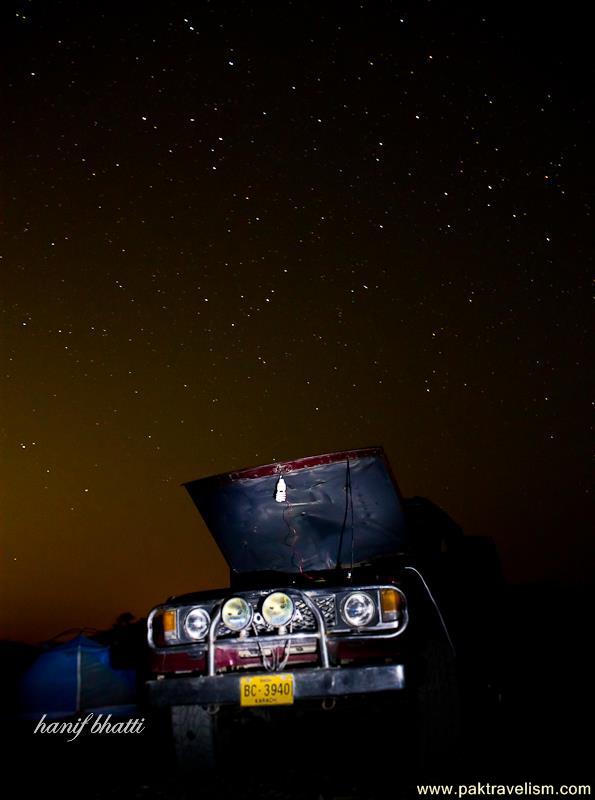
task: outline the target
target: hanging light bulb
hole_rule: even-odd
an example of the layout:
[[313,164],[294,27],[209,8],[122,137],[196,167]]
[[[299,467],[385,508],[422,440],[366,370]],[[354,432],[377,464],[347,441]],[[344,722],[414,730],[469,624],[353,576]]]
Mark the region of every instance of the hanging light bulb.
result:
[[275,500],[280,503],[286,501],[286,484],[282,475],[278,479],[276,486],[275,493]]

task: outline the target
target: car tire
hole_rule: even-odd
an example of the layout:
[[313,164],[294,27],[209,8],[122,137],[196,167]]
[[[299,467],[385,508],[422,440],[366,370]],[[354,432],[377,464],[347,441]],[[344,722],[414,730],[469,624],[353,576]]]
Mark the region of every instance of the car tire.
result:
[[214,770],[216,766],[217,744],[217,720],[216,716],[200,705],[171,706],[171,728],[177,764],[180,772],[187,774],[198,771],[204,772]]
[[447,640],[430,639],[425,642],[421,655],[421,678],[417,688],[414,709],[416,717],[415,726],[417,733],[417,767],[420,776],[437,775],[446,775],[455,773],[460,762],[461,728],[462,709],[456,659]]

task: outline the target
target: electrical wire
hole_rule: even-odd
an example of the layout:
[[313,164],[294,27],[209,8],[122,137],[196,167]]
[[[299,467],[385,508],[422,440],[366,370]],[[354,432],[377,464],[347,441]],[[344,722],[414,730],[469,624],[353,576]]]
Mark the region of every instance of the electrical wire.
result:
[[345,507],[343,520],[339,538],[339,543],[336,564],[336,568],[338,571],[341,567],[341,560],[343,544],[344,534],[347,522],[347,518],[350,505],[351,503],[352,523],[352,567],[353,565],[353,505],[351,487],[351,480],[349,459],[347,458],[345,484]]
[[442,627],[451,649],[454,655],[456,655],[456,650],[444,618],[436,601],[425,579],[421,573],[417,568],[410,566],[406,566],[405,569],[412,571],[419,577],[436,611]]

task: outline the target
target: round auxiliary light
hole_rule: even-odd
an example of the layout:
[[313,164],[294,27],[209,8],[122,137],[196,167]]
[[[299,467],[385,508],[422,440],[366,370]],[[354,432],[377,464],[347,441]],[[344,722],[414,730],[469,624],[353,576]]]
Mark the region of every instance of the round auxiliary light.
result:
[[226,601],[222,608],[221,617],[223,623],[230,631],[238,631],[242,630],[248,626],[252,620],[253,610],[246,600],[240,597],[233,597]]
[[354,627],[363,627],[370,623],[374,616],[376,611],[374,602],[369,594],[362,592],[355,592],[348,595],[342,603],[341,613],[345,622]]
[[266,597],[262,606],[262,616],[269,625],[275,627],[280,627],[288,624],[292,619],[294,612],[294,605],[292,600],[288,595],[283,592],[274,592]]
[[186,616],[184,622],[184,629],[186,633],[190,638],[198,640],[203,639],[208,633],[210,622],[210,617],[207,611],[202,608],[196,608],[189,611]]

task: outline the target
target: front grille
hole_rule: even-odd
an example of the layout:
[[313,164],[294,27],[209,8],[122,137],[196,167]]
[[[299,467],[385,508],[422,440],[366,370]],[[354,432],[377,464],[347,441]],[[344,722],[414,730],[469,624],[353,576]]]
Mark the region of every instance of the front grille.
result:
[[[302,599],[293,596],[295,607],[294,617],[291,624],[291,629],[293,633],[316,631],[317,627],[313,613]],[[242,595],[251,604],[255,612],[253,624],[249,629],[249,635],[263,635],[275,633],[275,629],[268,626],[259,614],[260,602],[265,595],[264,593],[251,593]],[[312,600],[320,610],[328,630],[336,626],[336,605],[334,595],[329,594],[311,596]],[[230,632],[224,625],[220,624],[217,631],[217,638],[227,638],[238,635]]]
[[[296,610],[293,622],[293,631],[305,631],[316,630],[316,622],[312,612],[303,600],[299,599],[295,602]],[[323,595],[312,598],[315,604],[321,612],[327,628],[333,628],[336,624],[336,616],[335,597],[332,595]]]

